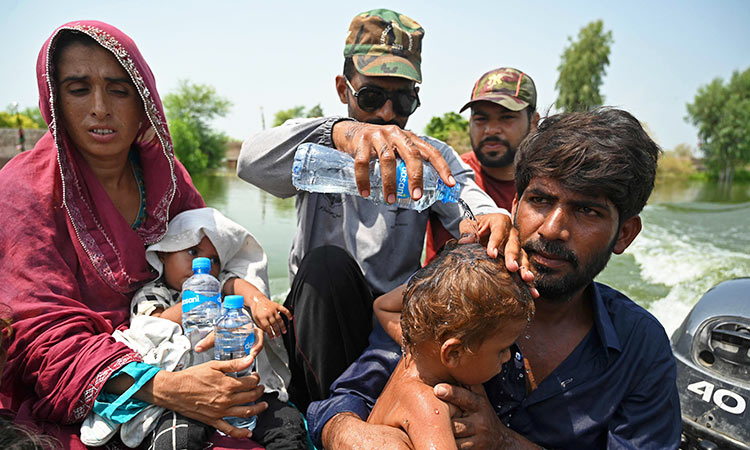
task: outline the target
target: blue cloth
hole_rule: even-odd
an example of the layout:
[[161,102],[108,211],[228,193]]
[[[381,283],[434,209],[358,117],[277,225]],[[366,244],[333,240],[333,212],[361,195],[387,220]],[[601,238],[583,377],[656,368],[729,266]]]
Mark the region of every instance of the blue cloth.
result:
[[131,397],[150,380],[151,380],[160,369],[157,367],[141,362],[131,362],[121,368],[112,374],[110,379],[122,374],[128,375],[134,380],[134,384],[129,387],[123,394],[119,395],[106,392],[102,390],[95,400],[92,410],[97,414],[119,424],[125,423],[134,417],[150,404]]
[[[594,326],[568,357],[527,396],[523,358],[517,351],[500,373],[484,385],[489,399],[502,422],[531,441],[548,449],[677,449],[680,441],[681,424],[679,402],[676,384],[676,367],[667,335],[659,322],[649,313],[618,291],[598,283],[591,283],[585,294],[592,299]],[[320,445],[323,426],[333,416],[342,412],[354,412],[365,420],[400,358],[400,348],[378,327],[370,336],[370,345],[360,358],[331,386],[332,396],[327,400],[311,403],[307,413],[314,443]]]

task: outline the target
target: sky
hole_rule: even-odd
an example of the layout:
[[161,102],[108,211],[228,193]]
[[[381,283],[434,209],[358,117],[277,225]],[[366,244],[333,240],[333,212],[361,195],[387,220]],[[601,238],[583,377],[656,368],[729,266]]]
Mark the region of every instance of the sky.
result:
[[128,34],[137,44],[155,75],[161,97],[177,88],[180,79],[214,86],[218,94],[232,101],[232,111],[213,125],[239,141],[261,130],[264,121],[270,127],[275,112],[299,105],[307,107],[320,104],[326,115],[346,115],[346,109],[335,94],[334,77],[342,71],[344,39],[352,17],[361,12],[385,6],[416,19],[424,28],[421,106],[411,117],[407,127],[422,134],[431,117],[458,110],[469,98],[474,83],[485,71],[504,66],[516,67],[533,77],[538,90],[538,110],[555,112],[557,70],[563,50],[585,25],[600,18],[615,39],[601,90],[606,104],[626,109],[647,125],[653,136],[665,150],[682,143],[697,146],[697,129],[685,121],[687,103],[691,103],[699,88],[718,77],[727,80],[734,71],[750,68],[750,4],[747,0],[687,1],[538,1],[534,2],[409,0],[376,2],[352,1],[228,1],[154,0],[60,1],[0,0],[0,111],[17,101],[22,108],[38,105],[35,65],[40,47],[56,27],[70,20],[95,19],[110,23]]

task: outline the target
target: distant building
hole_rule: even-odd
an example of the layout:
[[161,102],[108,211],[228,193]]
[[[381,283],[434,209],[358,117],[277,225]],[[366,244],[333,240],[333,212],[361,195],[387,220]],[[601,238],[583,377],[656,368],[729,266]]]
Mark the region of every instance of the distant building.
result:
[[702,158],[694,157],[694,156],[690,158],[691,162],[695,168],[697,172],[705,172],[707,169],[704,159]]
[[231,140],[226,143],[226,163],[228,168],[236,170],[237,165],[237,161],[240,153],[242,142],[238,141]]

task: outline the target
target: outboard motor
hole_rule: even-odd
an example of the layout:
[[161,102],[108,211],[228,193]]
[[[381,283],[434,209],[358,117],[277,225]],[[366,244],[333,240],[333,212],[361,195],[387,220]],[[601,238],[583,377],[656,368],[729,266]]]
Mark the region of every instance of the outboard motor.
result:
[[750,278],[740,278],[720,283],[705,293],[672,336],[672,348],[677,364],[677,384],[681,405],[683,429],[681,449],[686,450],[711,449],[750,450],[750,355]]

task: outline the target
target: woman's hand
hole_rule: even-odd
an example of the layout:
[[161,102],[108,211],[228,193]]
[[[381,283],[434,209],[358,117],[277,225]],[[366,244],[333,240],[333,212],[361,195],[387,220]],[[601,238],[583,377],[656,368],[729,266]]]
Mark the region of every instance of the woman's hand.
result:
[[[195,349],[196,352],[201,353],[209,350],[213,348],[215,343],[215,332],[212,331],[203,339],[196,344]],[[263,348],[264,344],[264,333],[260,331],[256,333],[256,341],[251,348],[250,352],[247,357],[249,357],[251,364]]]
[[236,428],[222,418],[229,416],[248,418],[257,415],[268,407],[267,403],[261,402],[251,405],[247,404],[257,401],[263,393],[264,387],[259,384],[259,377],[257,373],[238,378],[226,375],[248,369],[252,365],[253,357],[249,356],[243,358],[227,361],[211,361],[176,372],[161,371],[135,395],[142,400],[164,407],[211,426],[234,438],[246,438],[252,435],[251,430]]
[[251,309],[255,322],[263,331],[274,339],[286,333],[287,329],[282,318],[282,314],[287,317],[288,321],[292,319],[292,314],[288,309],[281,305],[268,299],[264,295],[256,296],[246,301],[246,305]]

